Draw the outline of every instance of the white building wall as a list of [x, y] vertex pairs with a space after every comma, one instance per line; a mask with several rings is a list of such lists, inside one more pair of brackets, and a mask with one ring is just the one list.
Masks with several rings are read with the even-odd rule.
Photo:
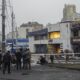
[[35, 27], [31, 30], [34, 31], [35, 31], [43, 29], [44, 26], [32, 26]]
[[18, 38], [26, 38], [27, 32], [28, 29], [28, 32], [32, 31], [32, 27], [20, 27], [17, 29], [18, 33]]
[[[15, 39], [28, 39], [27, 36], [27, 31], [30, 32], [28, 31], [32, 31], [32, 27], [18, 27], [16, 31], [15, 30], [13, 38]], [[27, 42], [19, 42], [16, 40], [16, 45], [18, 46], [29, 45], [29, 43]], [[12, 33], [11, 31], [8, 35], [7, 33], [7, 39], [12, 39]]]
[[[27, 32], [27, 28], [29, 33], [31, 31], [32, 31], [33, 28], [31, 27], [19, 27], [18, 26], [17, 31], [14, 31], [13, 38], [22, 38], [20, 39], [25, 38], [26, 38]], [[12, 39], [12, 32], [11, 32], [7, 34], [7, 39]]]
[[34, 41], [34, 37], [29, 37], [29, 48], [32, 54], [33, 53], [35, 52], [35, 48], [34, 43], [35, 45]]
[[61, 37], [62, 35], [61, 39], [63, 43], [63, 50], [67, 49], [72, 50], [70, 41], [71, 39], [71, 34], [70, 27], [70, 23], [63, 23], [59, 26], [61, 26]]
[[17, 32], [18, 30], [18, 38], [26, 38], [26, 28], [21, 27], [19, 28], [18, 28]]
[[47, 39], [45, 40], [37, 40], [33, 42], [36, 44], [48, 44], [48, 40]]

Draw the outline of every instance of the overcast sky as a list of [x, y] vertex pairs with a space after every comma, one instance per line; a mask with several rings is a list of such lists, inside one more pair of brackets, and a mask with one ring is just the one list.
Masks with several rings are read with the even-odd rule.
[[29, 21], [38, 21], [40, 23], [44, 24], [44, 25], [48, 23], [55, 23], [61, 20], [63, 13], [64, 4], [75, 4], [77, 8], [77, 12], [80, 12], [80, 0], [13, 0], [13, 5], [16, 18], [16, 23], [17, 21], [18, 26], [23, 23], [27, 23]]

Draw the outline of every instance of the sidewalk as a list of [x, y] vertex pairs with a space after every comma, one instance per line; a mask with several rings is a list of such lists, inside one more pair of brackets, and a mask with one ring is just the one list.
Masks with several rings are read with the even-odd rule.
[[[79, 80], [80, 78], [80, 74], [79, 76], [80, 72], [78, 71], [73, 70], [63, 69], [57, 68], [55, 67], [61, 67], [62, 65], [62, 68], [63, 68], [64, 65], [60, 64], [49, 64], [49, 66], [47, 65], [40, 66], [42, 65], [32, 67], [32, 70], [30, 71], [21, 70], [19, 71], [14, 71], [16, 70], [12, 71], [12, 73], [11, 74], [7, 74], [7, 72], [4, 76], [0, 70], [0, 80], [54, 80], [52, 79], [57, 80], [65, 80], [63, 79], [68, 80], [77, 80], [75, 79]], [[72, 66], [74, 65], [68, 65], [66, 64], [65, 66]], [[79, 67], [80, 65], [77, 65], [75, 67], [77, 66], [77, 68], [78, 66], [80, 70], [80, 67]]]
[[20, 69], [22, 70], [16, 70], [15, 66], [14, 69], [12, 66], [11, 71], [10, 75], [9, 73], [8, 75], [7, 70], [5, 74], [4, 75], [1, 69], [0, 72], [0, 80], [26, 80], [27, 76], [31, 76], [30, 75], [32, 71], [33, 70], [26, 70]]
[[[26, 80], [27, 79], [27, 80], [39, 80], [39, 77], [42, 78], [41, 76], [43, 76], [44, 73], [41, 73], [43, 69], [45, 73], [45, 70], [48, 68], [46, 67], [46, 69], [45, 69], [45, 66], [40, 66], [40, 65], [32, 66], [32, 70], [19, 70], [18, 72], [17, 70], [12, 70], [11, 74], [8, 74], [7, 72], [4, 74], [2, 73], [2, 71], [0, 70], [0, 80]], [[45, 70], [44, 70], [45, 69]]]
[[23, 71], [19, 72], [20, 71], [12, 71], [11, 75], [10, 73], [9, 75], [7, 72], [4, 74], [3, 75], [2, 71], [0, 71], [0, 80], [23, 80], [24, 79], [25, 80], [23, 76], [22, 75]]
[[50, 67], [62, 68], [74, 70], [80, 70], [80, 64], [63, 64], [59, 63], [55, 63], [53, 64], [49, 64], [49, 68]]

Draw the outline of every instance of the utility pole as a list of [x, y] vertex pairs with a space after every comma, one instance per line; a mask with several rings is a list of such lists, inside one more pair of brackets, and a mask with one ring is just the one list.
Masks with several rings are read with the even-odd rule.
[[16, 27], [16, 49], [17, 47], [17, 42], [18, 36], [17, 25]]
[[6, 2], [6, 0], [2, 0], [2, 53], [5, 53], [6, 48], [5, 47], [5, 16], [6, 18], [5, 14]]
[[13, 49], [14, 39], [14, 15], [12, 10], [12, 16], [11, 14], [12, 20], [12, 51], [13, 53]]

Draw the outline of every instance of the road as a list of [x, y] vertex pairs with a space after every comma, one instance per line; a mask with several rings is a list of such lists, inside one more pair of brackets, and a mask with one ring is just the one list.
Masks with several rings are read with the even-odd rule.
[[34, 66], [31, 71], [22, 71], [24, 70], [20, 71], [15, 71], [15, 70], [11, 72], [13, 73], [10, 74], [6, 74], [4, 76], [0, 70], [0, 80], [80, 80], [80, 71], [72, 70], [65, 69], [55, 68], [53, 67], [51, 68], [47, 66], [36, 65], [38, 66]]

